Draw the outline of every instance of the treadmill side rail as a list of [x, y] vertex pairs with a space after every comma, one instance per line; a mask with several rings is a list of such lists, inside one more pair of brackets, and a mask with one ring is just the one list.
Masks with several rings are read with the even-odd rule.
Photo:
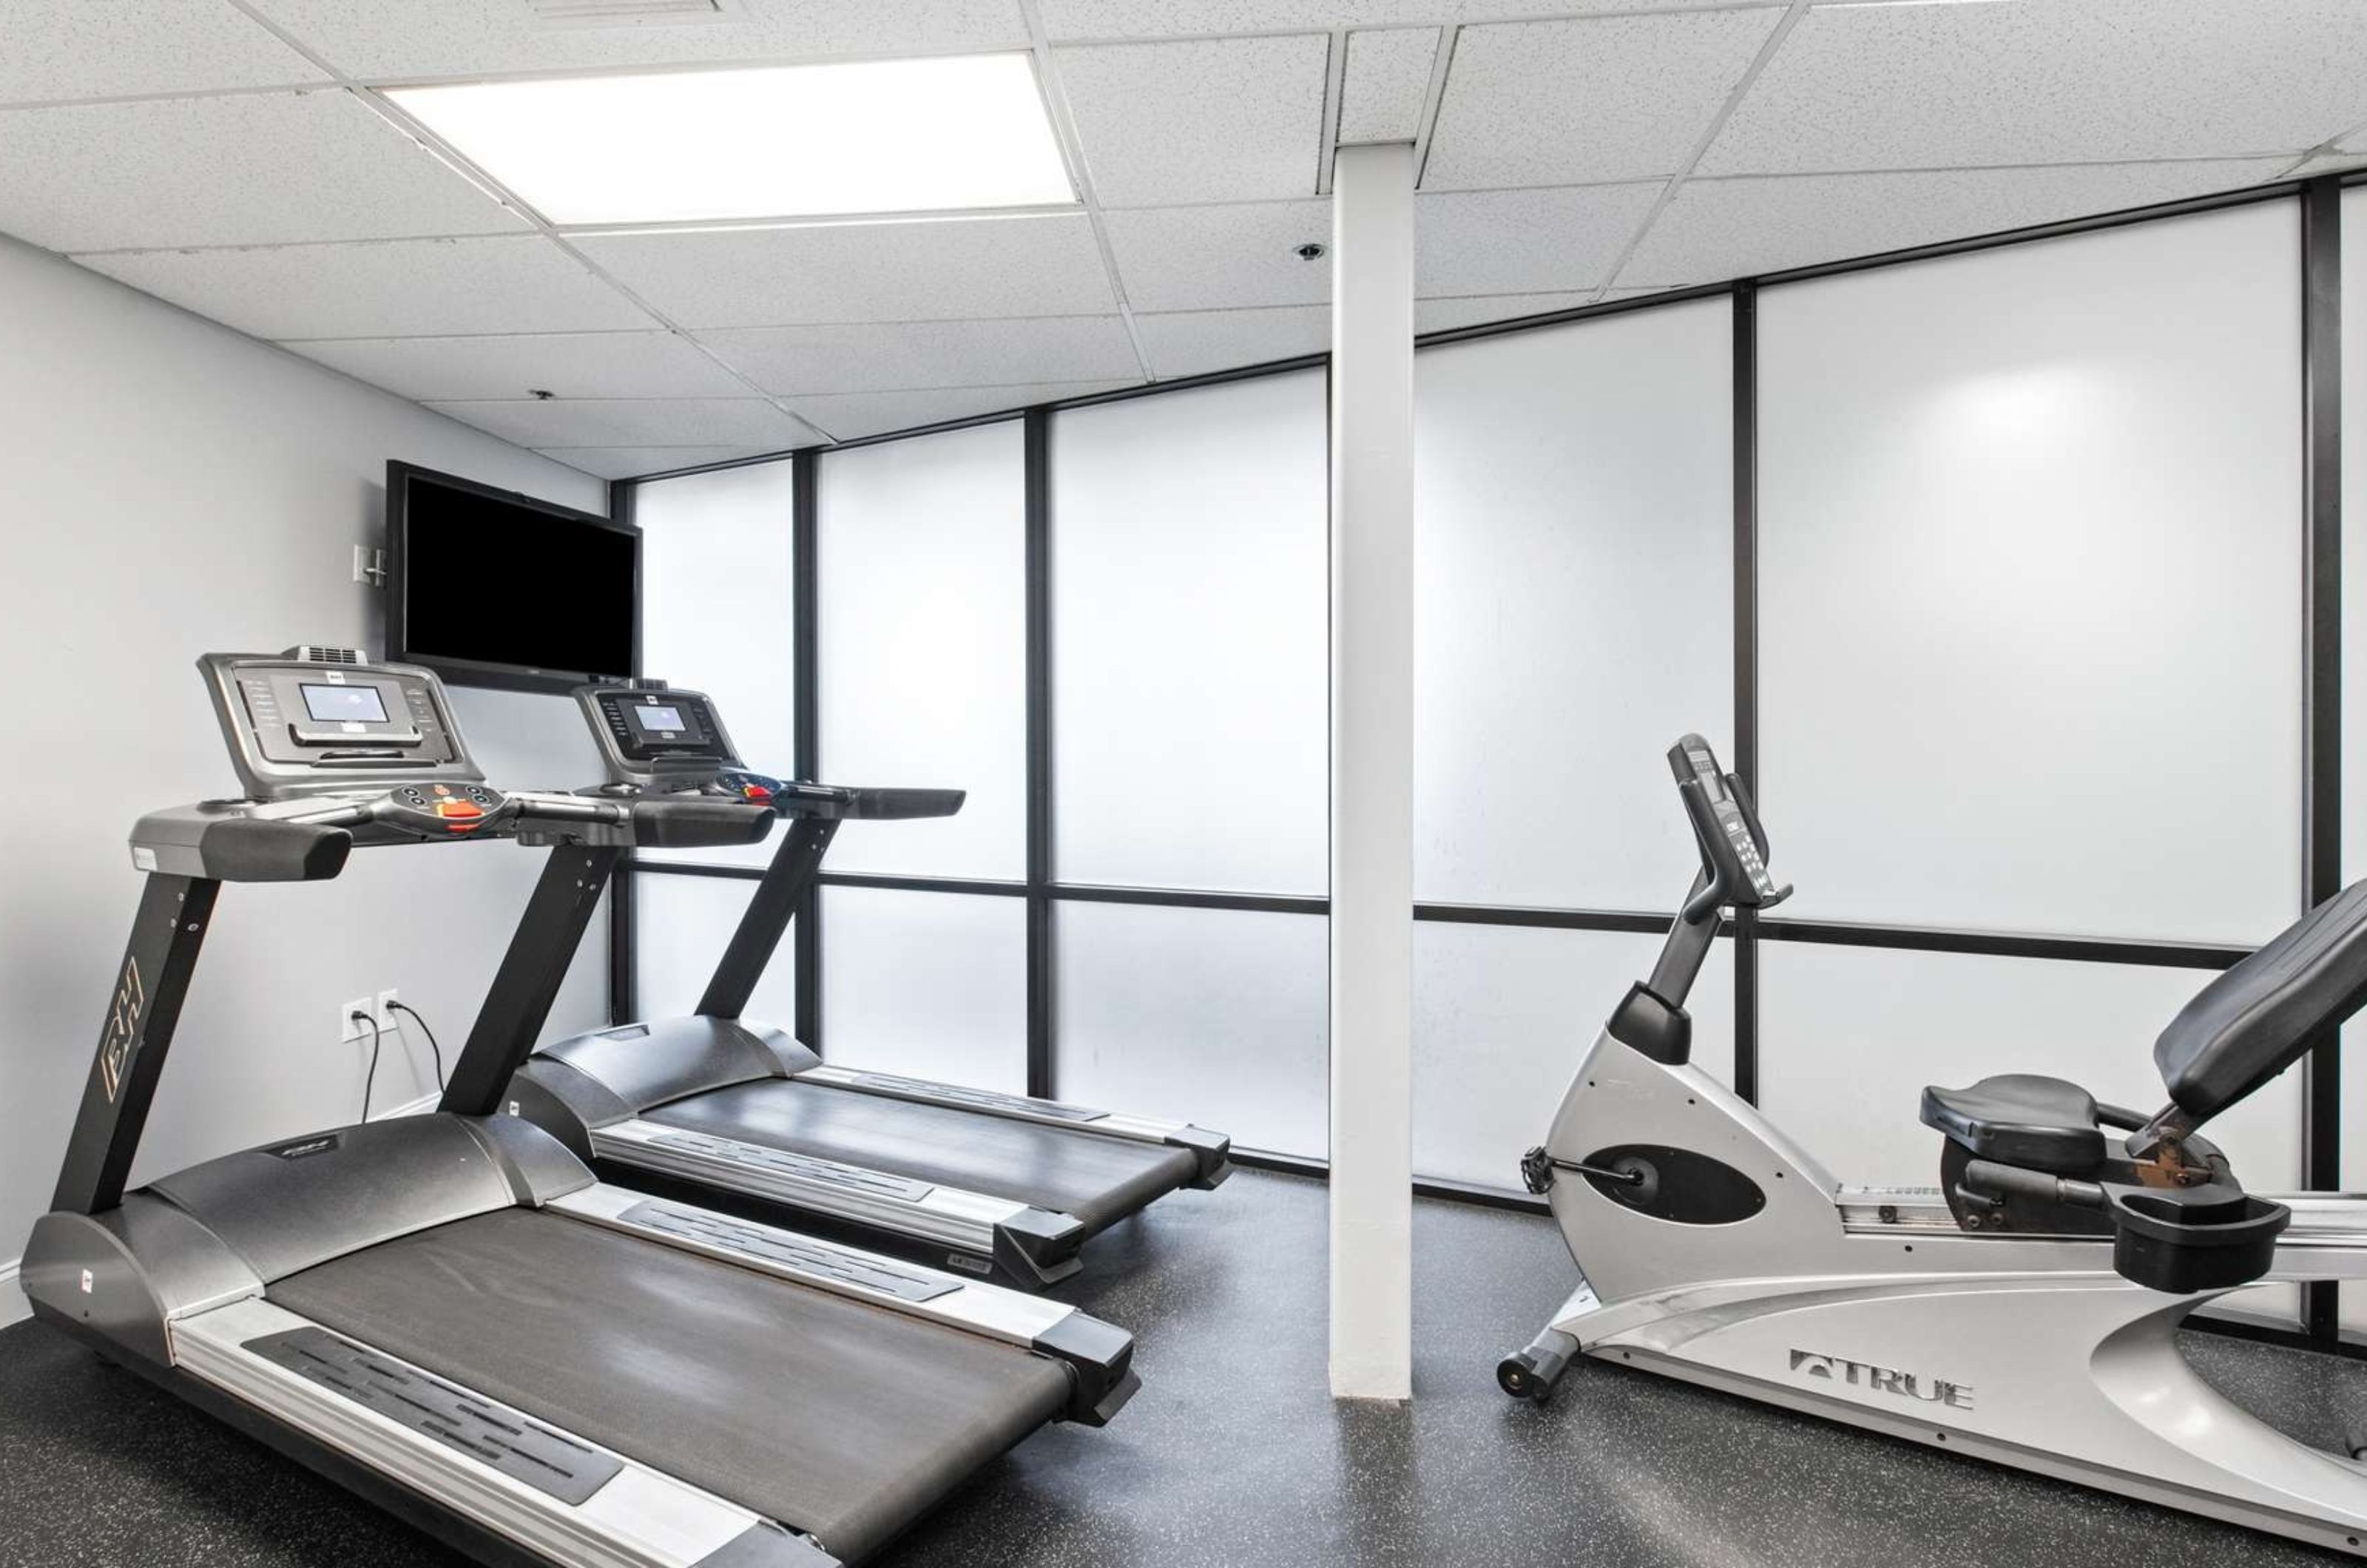
[[835, 1088], [1059, 1127], [1098, 1135], [1191, 1149], [1200, 1168], [1194, 1187], [1213, 1188], [1229, 1175], [1229, 1138], [1189, 1124], [1121, 1114], [1060, 1101], [980, 1090], [957, 1085], [824, 1065], [792, 1075], [797, 1080], [828, 1085]]
[[382, 1415], [363, 1400], [339, 1393], [331, 1382], [307, 1378], [250, 1346], [269, 1347], [275, 1337], [331, 1331], [263, 1300], [248, 1300], [181, 1319], [171, 1327], [176, 1361], [185, 1371], [481, 1526], [553, 1561], [602, 1568], [825, 1568], [835, 1561], [808, 1540], [792, 1535], [739, 1506], [339, 1335], [330, 1337], [391, 1370], [459, 1395], [497, 1418], [536, 1428], [595, 1456], [612, 1472], [579, 1504], [513, 1477], [459, 1446]]
[[[547, 1210], [743, 1267], [1010, 1343], [1030, 1347], [1061, 1319], [1076, 1314], [1072, 1307], [815, 1237], [601, 1183], [555, 1200]], [[804, 1267], [789, 1258], [806, 1253], [826, 1261], [821, 1267]], [[649, 1222], [678, 1215], [694, 1223], [686, 1227]], [[878, 1287], [862, 1282], [876, 1273], [882, 1278]]]
[[945, 1247], [951, 1267], [976, 1272], [991, 1268], [1017, 1288], [1036, 1290], [1076, 1273], [1085, 1225], [1074, 1216], [1033, 1207], [1013, 1201], [790, 1151], [635, 1119], [592, 1130], [589, 1147], [602, 1160], [737, 1193], [747, 1193], [814, 1214], [873, 1227]]

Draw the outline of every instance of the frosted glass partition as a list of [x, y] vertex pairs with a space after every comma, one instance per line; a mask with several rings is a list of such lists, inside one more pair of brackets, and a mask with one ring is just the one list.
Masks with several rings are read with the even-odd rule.
[[[793, 468], [784, 460], [643, 483], [636, 488], [633, 516], [642, 533], [642, 673], [711, 694], [744, 761], [755, 770], [786, 774], [794, 767]], [[644, 859], [763, 864], [773, 852], [768, 841], [735, 848], [637, 852]]]
[[[2207, 971], [1832, 946], [1776, 941], [1761, 945], [1760, 1100], [1768, 1115], [1823, 1161], [1836, 1179], [1858, 1185], [1935, 1185], [1942, 1136], [1919, 1122], [1920, 1090], [1928, 1084], [1962, 1087], [1992, 1074], [2027, 1072], [2070, 1078], [2104, 1100], [2150, 1113], [2169, 1101], [2151, 1054], [2155, 1038], [2212, 975]], [[2291, 1070], [2205, 1126], [2248, 1190], [2288, 1190], [2299, 1180], [2300, 1074]]]
[[1726, 747], [1731, 733], [1731, 309], [1722, 299], [1426, 350], [1417, 358], [1416, 891], [1422, 899], [1481, 904], [1672, 909], [1696, 860], [1662, 755], [1680, 734], [1695, 729]]
[[[1520, 1156], [1541, 1142], [1582, 1058], [1630, 985], [1648, 975], [1663, 940], [1659, 936], [1421, 921], [1414, 926], [1414, 1170], [1419, 1175], [1518, 1190]], [[1693, 1019], [1693, 1064], [1721, 1082], [1731, 1082], [1734, 1044], [1733, 964], [1730, 942], [1716, 943], [1687, 1003]]]
[[2292, 206], [2271, 203], [1767, 289], [1760, 299], [1760, 618], [1763, 803], [1780, 868], [1799, 884], [1792, 916], [2131, 937], [2258, 942], [2284, 924], [2298, 905], [2302, 611], [2298, 250]]
[[847, 824], [832, 847], [832, 869], [1014, 880], [1025, 872], [1025, 491], [1022, 423], [1017, 420], [822, 455], [820, 459], [818, 538], [820, 750], [821, 776], [836, 783], [965, 788], [968, 799], [952, 818]]
[[1238, 1146], [1317, 1157], [1328, 1154], [1328, 922], [1320, 916], [1062, 901], [1055, 907], [1058, 964], [1055, 1089], [1063, 1099], [1135, 1114], [1184, 1120], [1229, 1135]]
[[1326, 376], [1312, 370], [1059, 412], [1052, 425], [1053, 635], [1056, 875], [1070, 882], [1319, 894], [1328, 885], [1328, 454]]
[[996, 1091], [1024, 1093], [1026, 1088], [1025, 946], [1025, 901], [1019, 897], [832, 887], [822, 892], [823, 1045], [831, 1064], [944, 1080]]
[[[674, 874], [636, 876], [633, 883], [637, 1006], [641, 1018], [673, 1017], [693, 1012], [748, 903], [753, 885], [746, 881]], [[786, 1029], [795, 1028], [795, 964], [786, 938], [749, 1001], [744, 1016]]]

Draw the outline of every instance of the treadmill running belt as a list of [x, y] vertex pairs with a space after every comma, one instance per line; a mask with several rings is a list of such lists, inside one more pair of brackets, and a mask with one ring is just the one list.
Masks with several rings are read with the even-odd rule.
[[1197, 1161], [1188, 1150], [789, 1079], [767, 1078], [694, 1095], [642, 1112], [647, 1121], [884, 1171], [1010, 1200], [1078, 1218], [1091, 1235], [1192, 1180]]
[[862, 1558], [976, 1470], [1061, 1411], [1069, 1395], [1067, 1371], [1046, 1357], [554, 1213], [512, 1208], [436, 1227], [317, 1266], [270, 1285], [266, 1297], [283, 1307], [799, 1530], [846, 1562]]

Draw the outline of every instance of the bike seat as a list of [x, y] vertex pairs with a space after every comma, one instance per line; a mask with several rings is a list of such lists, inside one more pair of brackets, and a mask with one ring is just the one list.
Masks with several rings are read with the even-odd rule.
[[2106, 1140], [2097, 1122], [2097, 1102], [2090, 1093], [2066, 1079], [2019, 1074], [1989, 1077], [1962, 1090], [1926, 1087], [1920, 1119], [1982, 1159], [2060, 1174], [2078, 1174], [2091, 1170], [2106, 1157]]

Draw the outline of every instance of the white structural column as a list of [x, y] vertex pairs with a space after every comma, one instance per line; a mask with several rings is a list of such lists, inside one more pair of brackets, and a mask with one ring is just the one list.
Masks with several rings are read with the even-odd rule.
[[1411, 1395], [1411, 1006], [1414, 157], [1410, 144], [1342, 147], [1334, 161], [1333, 321], [1331, 400], [1331, 1387], [1335, 1397], [1404, 1399]]

